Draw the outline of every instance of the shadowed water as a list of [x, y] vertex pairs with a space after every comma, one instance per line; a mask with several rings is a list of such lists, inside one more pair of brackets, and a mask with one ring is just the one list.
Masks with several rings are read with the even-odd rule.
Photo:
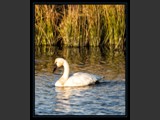
[[[67, 48], [49, 47], [45, 47], [41, 48], [36, 46], [35, 51], [35, 114], [38, 115], [125, 115], [125, 61], [124, 54], [121, 52], [116, 51], [116, 52], [109, 51], [104, 48], [95, 47], [91, 48]], [[52, 73], [54, 60], [58, 57], [64, 57], [68, 62], [70, 66], [70, 73], [74, 73], [79, 71], [84, 72], [90, 73], [101, 76], [104, 76], [104, 80], [97, 84], [83, 87], [62, 87], [64, 88], [55, 87], [54, 84], [59, 78], [63, 72], [63, 67], [56, 71], [54, 74]]]

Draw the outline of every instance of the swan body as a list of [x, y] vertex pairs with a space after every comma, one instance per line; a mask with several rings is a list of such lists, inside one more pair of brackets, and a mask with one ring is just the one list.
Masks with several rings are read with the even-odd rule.
[[102, 79], [102, 77], [95, 75], [87, 73], [79, 72], [72, 74], [74, 75], [69, 76], [69, 65], [67, 61], [65, 59], [61, 58], [56, 58], [55, 61], [54, 67], [53, 71], [55, 71], [57, 67], [59, 67], [63, 66], [64, 68], [64, 72], [60, 79], [55, 83], [55, 86], [61, 87], [68, 86], [86, 86], [91, 84], [95, 84], [98, 80]]

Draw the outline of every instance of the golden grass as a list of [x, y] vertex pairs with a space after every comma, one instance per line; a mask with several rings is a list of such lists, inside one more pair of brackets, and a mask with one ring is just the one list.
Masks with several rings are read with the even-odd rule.
[[55, 45], [76, 46], [98, 46], [102, 45], [106, 46], [111, 49], [124, 49], [125, 45], [124, 44], [126, 38], [125, 37], [126, 24], [125, 21], [126, 17], [125, 12], [125, 5], [35, 5], [35, 45]]

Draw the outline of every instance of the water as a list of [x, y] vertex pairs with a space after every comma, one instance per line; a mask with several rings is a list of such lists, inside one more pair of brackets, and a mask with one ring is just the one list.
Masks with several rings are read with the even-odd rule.
[[[125, 59], [123, 53], [117, 51], [113, 53], [112, 51], [106, 50], [108, 49], [95, 47], [96, 48], [85, 48], [81, 49], [77, 48], [69, 48], [47, 47], [41, 48], [36, 46], [35, 51], [35, 114], [38, 115], [125, 115]], [[73, 73], [79, 71], [95, 74], [100, 76], [104, 76], [104, 80], [97, 84], [83, 87], [65, 87], [63, 88], [55, 87], [54, 84], [56, 82], [63, 72], [63, 68], [61, 68], [54, 73], [52, 73], [54, 60], [54, 59], [58, 57], [64, 57], [69, 62], [70, 68], [70, 72]]]

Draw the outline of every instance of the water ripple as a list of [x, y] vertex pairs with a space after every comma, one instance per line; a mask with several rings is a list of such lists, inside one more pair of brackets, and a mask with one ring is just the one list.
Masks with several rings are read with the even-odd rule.
[[98, 83], [100, 84], [83, 87], [69, 87], [61, 88], [55, 87], [51, 81], [49, 80], [54, 76], [48, 76], [46, 80], [46, 77], [38, 76], [40, 77], [36, 77], [35, 84], [36, 84], [35, 91], [35, 113], [38, 115], [124, 115], [125, 113], [125, 90], [124, 85], [125, 87], [125, 81], [106, 81], [108, 80]]

